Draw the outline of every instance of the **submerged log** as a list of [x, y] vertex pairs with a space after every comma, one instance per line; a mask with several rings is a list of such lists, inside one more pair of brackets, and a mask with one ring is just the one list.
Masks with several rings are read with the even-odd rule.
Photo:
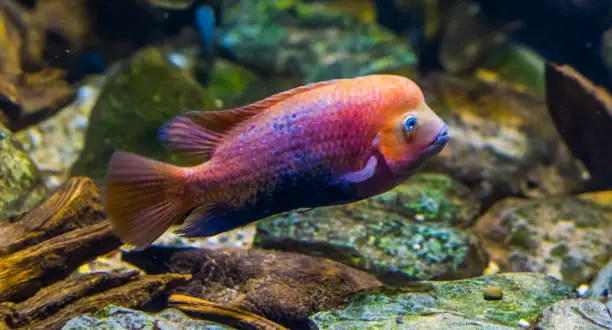
[[82, 264], [119, 247], [121, 242], [112, 232], [110, 222], [104, 220], [103, 209], [99, 199], [100, 194], [94, 183], [89, 178], [77, 177], [71, 179], [58, 191], [37, 208], [11, 222], [6, 221], [0, 225], [0, 301], [20, 301], [26, 299], [42, 287], [66, 277]]
[[99, 191], [93, 181], [84, 177], [76, 177], [68, 180], [60, 189], [37, 208], [12, 221], [0, 222], [0, 256], [15, 252], [28, 246], [32, 246], [43, 241], [48, 238], [59, 235], [78, 228], [82, 228], [102, 221], [105, 217], [101, 203]]
[[0, 259], [0, 301], [14, 300], [20, 301], [34, 294], [37, 290], [46, 285], [65, 278], [82, 264], [102, 254], [108, 253], [120, 245], [119, 239], [112, 234], [110, 222], [105, 222], [72, 231], [7, 256]]
[[214, 302], [180, 294], [174, 294], [169, 297], [169, 304], [190, 315], [201, 317], [205, 319], [228, 324], [234, 327], [242, 329], [265, 330], [288, 330], [285, 327], [254, 313], [233, 307], [220, 304]]
[[51, 316], [41, 321], [31, 323], [27, 325], [27, 329], [57, 329], [62, 327], [66, 322], [75, 317], [86, 313], [98, 311], [109, 305], [117, 305], [129, 308], [140, 308], [161, 294], [167, 292], [188, 281], [191, 277], [190, 275], [170, 274], [162, 275], [147, 275], [126, 284], [95, 295], [85, 297], [65, 307]]
[[157, 296], [185, 283], [192, 277], [187, 274], [140, 275], [138, 271], [119, 273], [100, 273], [70, 276], [83, 264], [118, 248], [122, 243], [112, 232], [111, 224], [105, 217], [100, 200], [100, 192], [91, 179], [83, 177], [76, 177], [71, 179], [39, 207], [19, 217], [0, 222], [0, 329], [26, 328], [31, 329], [59, 329], [69, 320], [84, 313], [97, 311], [109, 305], [115, 305], [131, 308], [139, 308], [150, 302]]

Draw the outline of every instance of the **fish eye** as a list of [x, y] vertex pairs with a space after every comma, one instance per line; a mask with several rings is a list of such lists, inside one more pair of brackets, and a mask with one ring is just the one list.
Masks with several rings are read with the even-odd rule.
[[416, 127], [418, 123], [417, 118], [413, 116], [408, 116], [404, 121], [404, 129], [408, 132], [412, 132]]

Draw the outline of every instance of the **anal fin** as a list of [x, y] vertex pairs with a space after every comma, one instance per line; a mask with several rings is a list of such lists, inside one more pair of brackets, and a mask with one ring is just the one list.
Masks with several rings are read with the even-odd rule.
[[230, 213], [225, 212], [221, 209], [212, 205], [202, 205], [191, 212], [184, 221], [182, 226], [174, 232], [185, 237], [209, 237], [246, 225], [248, 222], [241, 221], [230, 212]]

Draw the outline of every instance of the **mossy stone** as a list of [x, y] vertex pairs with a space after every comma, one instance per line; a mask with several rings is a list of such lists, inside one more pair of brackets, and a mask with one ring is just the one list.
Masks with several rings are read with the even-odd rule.
[[395, 36], [392, 32], [377, 24], [369, 24], [351, 14], [331, 9], [323, 3], [308, 3], [297, 0], [270, 1], [266, 0], [229, 0], [224, 2], [224, 8], [222, 13], [224, 25], [219, 31], [220, 46], [237, 59], [237, 61], [266, 74], [287, 75], [296, 75], [308, 82], [365, 75], [408, 66], [416, 67], [417, 58], [406, 38]]
[[130, 329], [153, 330], [169, 330], [182, 329], [205, 330], [230, 330], [234, 328], [209, 321], [192, 319], [185, 315], [185, 314], [174, 309], [168, 309], [156, 314], [150, 314], [140, 311], [112, 305], [110, 305], [98, 312], [85, 314], [72, 319], [67, 322], [62, 329], [67, 330], [110, 329], [125, 330]]
[[492, 260], [498, 264], [502, 271], [524, 271], [539, 272], [557, 277], [572, 285], [588, 284], [596, 274], [612, 257], [612, 215], [609, 209], [600, 202], [605, 196], [597, 197], [598, 194], [605, 195], [608, 191], [580, 196], [560, 196], [531, 200], [527, 200], [515, 198], [505, 199], [497, 203], [475, 222], [473, 231], [479, 238]]
[[[558, 280], [540, 274], [526, 273], [509, 273], [505, 274], [488, 275], [469, 279], [444, 282], [426, 281], [400, 287], [383, 287], [356, 294], [349, 298], [347, 308], [317, 313], [310, 317], [311, 322], [320, 329], [409, 329], [418, 324], [420, 329], [439, 329], [445, 327], [464, 329], [470, 329], [469, 325], [478, 325], [486, 329], [497, 329], [518, 328], [521, 318], [532, 323], [544, 309], [558, 301], [574, 297], [573, 288]], [[504, 295], [502, 300], [487, 300], [483, 298], [482, 290], [491, 285], [502, 288]], [[438, 315], [454, 315], [448, 319]], [[402, 322], [398, 324], [397, 319], [401, 318]], [[437, 318], [438, 322], [430, 322]]]
[[107, 163], [112, 153], [118, 150], [132, 152], [159, 160], [184, 165], [194, 165], [175, 156], [158, 141], [158, 131], [163, 124], [175, 116], [191, 110], [214, 110], [223, 106], [223, 98], [240, 94], [247, 85], [255, 81], [256, 77], [246, 69], [220, 60], [214, 71], [210, 84], [206, 88], [198, 84], [192, 73], [192, 68], [183, 68], [172, 65], [164, 51], [157, 48], [146, 48], [136, 54], [128, 61], [121, 64], [109, 78], [92, 112], [86, 136], [84, 150], [72, 170], [72, 175], [86, 175], [101, 183], [106, 172]]
[[419, 174], [390, 192], [360, 202], [336, 206], [316, 208], [305, 213], [295, 212], [284, 213], [259, 222], [254, 244], [261, 247], [321, 255], [377, 275], [383, 282], [396, 283], [413, 280], [438, 279], [453, 279], [479, 275], [484, 269], [487, 259], [472, 236], [463, 230], [448, 225], [468, 225], [477, 213], [468, 189], [444, 176], [436, 174]]
[[47, 197], [47, 192], [39, 170], [27, 154], [22, 149], [19, 143], [13, 137], [10, 131], [0, 124], [0, 220], [23, 213], [39, 205]]

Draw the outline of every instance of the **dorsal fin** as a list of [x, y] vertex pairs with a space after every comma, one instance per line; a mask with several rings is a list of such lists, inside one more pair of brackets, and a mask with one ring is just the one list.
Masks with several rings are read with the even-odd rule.
[[160, 128], [159, 139], [162, 143], [175, 152], [184, 154], [188, 156], [195, 157], [200, 161], [204, 161], [210, 158], [224, 133], [237, 124], [276, 104], [284, 101], [295, 95], [311, 90], [340, 82], [347, 79], [336, 79], [326, 81], [311, 83], [278, 93], [256, 102], [244, 106], [226, 110], [210, 111], [191, 111], [172, 119]]

